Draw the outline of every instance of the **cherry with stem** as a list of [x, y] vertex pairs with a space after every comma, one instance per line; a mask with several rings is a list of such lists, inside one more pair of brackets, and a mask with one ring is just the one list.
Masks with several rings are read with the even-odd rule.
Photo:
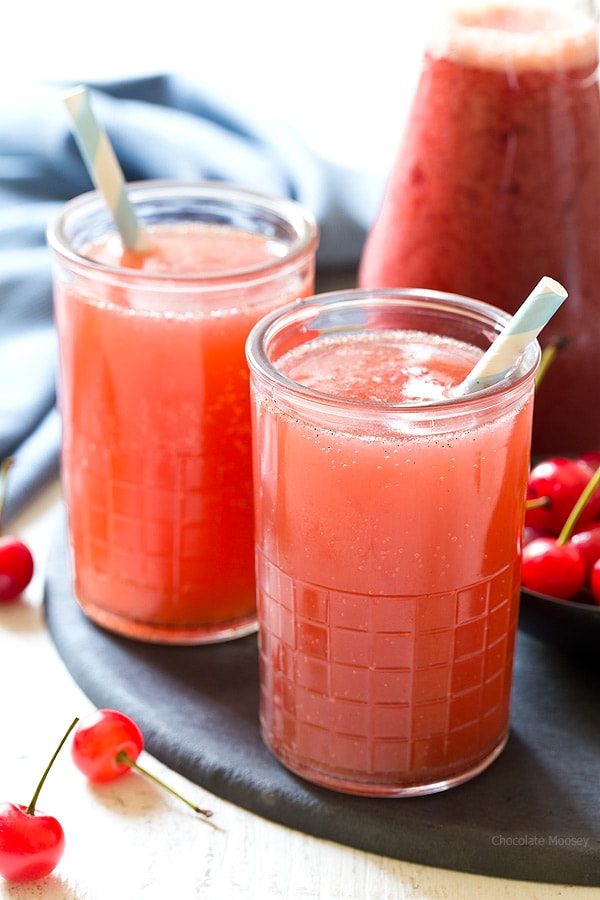
[[137, 760], [144, 747], [144, 739], [141, 730], [134, 720], [120, 711], [111, 709], [98, 709], [81, 721], [74, 735], [71, 750], [73, 760], [82, 773], [92, 782], [107, 782], [120, 777], [132, 769], [143, 775], [187, 805], [195, 812], [207, 819], [213, 815], [212, 811], [200, 807], [186, 798], [138, 764]]
[[58, 820], [53, 817], [36, 811], [39, 796], [48, 775], [58, 755], [71, 732], [79, 720], [75, 718], [65, 733], [44, 771], [28, 806], [10, 803], [0, 804], [0, 874], [9, 881], [20, 882], [32, 881], [45, 877], [52, 872], [62, 857], [65, 845], [64, 831]]
[[[550, 534], [558, 536], [578, 499], [587, 486], [596, 467], [579, 458], [552, 457], [540, 461], [534, 466], [529, 474], [528, 481], [525, 524], [539, 528]], [[594, 521], [600, 510], [600, 492], [592, 490], [578, 514], [580, 526]]]
[[587, 567], [581, 550], [570, 540], [578, 521], [590, 498], [600, 483], [600, 465], [596, 470], [580, 494], [564, 523], [557, 537], [547, 536], [534, 539], [524, 547], [522, 563], [522, 583], [527, 588], [560, 599], [568, 600], [576, 594], [583, 586], [587, 572]]

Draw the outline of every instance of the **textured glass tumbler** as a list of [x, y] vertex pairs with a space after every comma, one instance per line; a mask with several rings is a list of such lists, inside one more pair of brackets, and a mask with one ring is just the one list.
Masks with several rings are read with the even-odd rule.
[[[352, 291], [311, 298], [265, 319], [254, 327], [247, 344], [252, 394], [260, 668], [260, 721], [264, 742], [286, 767], [317, 784], [348, 793], [394, 797], [440, 791], [476, 776], [498, 756], [507, 741], [520, 584], [520, 553], [530, 449], [534, 375], [540, 350], [534, 342], [501, 385], [457, 399], [399, 404], [335, 396], [336, 375], [327, 393], [283, 373], [282, 359], [301, 352], [311, 380], [318, 374], [323, 345], [344, 339], [346, 368], [357, 336], [369, 339], [400, 332], [421, 335], [443, 347], [450, 339], [484, 351], [509, 318], [504, 312], [472, 300], [443, 293], [411, 291]], [[367, 376], [367, 363], [357, 368], [359, 379]]]
[[60, 351], [59, 403], [63, 425], [62, 476], [67, 506], [76, 598], [87, 615], [102, 627], [145, 641], [190, 644], [220, 641], [240, 636], [256, 629], [249, 393], [244, 344], [252, 325], [264, 314], [313, 291], [317, 229], [312, 215], [291, 200], [268, 197], [226, 184], [159, 182], [132, 184], [128, 193], [151, 246], [146, 258], [123, 251], [103, 199], [95, 191], [69, 202], [50, 227], [47, 238], [53, 252], [55, 309]]

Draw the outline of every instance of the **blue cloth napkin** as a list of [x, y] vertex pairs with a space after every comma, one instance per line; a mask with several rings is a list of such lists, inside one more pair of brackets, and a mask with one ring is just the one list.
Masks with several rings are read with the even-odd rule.
[[[4, 516], [8, 521], [58, 469], [60, 427], [55, 394], [57, 351], [52, 309], [50, 258], [45, 241], [46, 227], [65, 201], [93, 187], [73, 138], [62, 96], [71, 85], [50, 85], [32, 89], [0, 109], [0, 459], [13, 455]], [[320, 226], [321, 240], [317, 258], [318, 270], [352, 268], [358, 261], [366, 230], [373, 217], [381, 186], [374, 176], [347, 170], [318, 157], [293, 130], [185, 78], [172, 75], [156, 76], [90, 85], [95, 113], [106, 129], [128, 181], [158, 178], [225, 180], [269, 193], [293, 197], [312, 211]]]

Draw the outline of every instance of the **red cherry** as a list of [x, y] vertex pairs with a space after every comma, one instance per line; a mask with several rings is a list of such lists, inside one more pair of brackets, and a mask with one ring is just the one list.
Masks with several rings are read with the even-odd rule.
[[34, 565], [30, 549], [18, 538], [11, 536], [2, 536], [2, 522], [8, 473], [14, 462], [13, 458], [6, 458], [0, 465], [0, 602], [9, 602], [14, 600], [20, 595], [30, 582], [33, 575]]
[[589, 575], [589, 579], [592, 596], [596, 604], [600, 605], [600, 559], [593, 564]]
[[560, 544], [553, 536], [534, 540], [524, 547], [522, 558], [522, 584], [529, 589], [559, 599], [570, 599], [582, 588], [585, 580], [586, 568], [580, 551], [570, 543]]
[[147, 777], [189, 806], [196, 812], [208, 818], [212, 816], [211, 810], [202, 809], [182, 796], [138, 764], [137, 760], [144, 747], [144, 739], [141, 731], [135, 721], [122, 712], [111, 709], [99, 709], [81, 721], [74, 735], [71, 750], [72, 757], [75, 764], [92, 782], [107, 782], [120, 777], [132, 769]]
[[44, 878], [53, 871], [63, 855], [65, 844], [65, 839], [62, 827], [56, 819], [37, 811], [30, 812], [26, 806], [3, 802], [0, 806], [0, 873], [5, 879], [15, 882], [24, 882]]
[[570, 543], [577, 547], [582, 555], [587, 572], [589, 572], [592, 566], [600, 556], [600, 522], [595, 522], [582, 529], [579, 529], [573, 533], [570, 539]]
[[15, 600], [24, 590], [30, 582], [33, 575], [34, 567], [32, 555], [28, 546], [20, 540], [11, 536], [2, 536], [0, 540], [0, 602], [9, 602]]
[[[528, 478], [528, 500], [547, 498], [548, 505], [527, 509], [525, 521], [527, 525], [543, 529], [555, 535], [559, 534], [577, 500], [594, 474], [594, 470], [583, 460], [560, 457], [554, 457], [543, 461], [533, 467]], [[592, 522], [600, 511], [600, 491], [595, 489], [579, 516], [578, 525], [581, 527]]]
[[542, 537], [552, 536], [546, 530], [525, 524], [523, 534], [523, 544], [524, 546], [530, 543], [535, 539]]
[[94, 712], [81, 721], [74, 735], [71, 747], [72, 757], [76, 765], [91, 782], [104, 782], [113, 780], [131, 771], [131, 762], [119, 761], [119, 754], [125, 754], [129, 760], [135, 762], [144, 748], [144, 740], [141, 730], [131, 718], [118, 711], [110, 709], [102, 709]]
[[43, 878], [52, 872], [62, 857], [65, 845], [64, 833], [61, 824], [53, 817], [37, 812], [36, 804], [43, 785], [53, 764], [68, 736], [78, 720], [75, 718], [64, 735], [46, 768], [37, 786], [29, 806], [10, 803], [0, 804], [0, 873], [7, 881], [24, 882]]
[[600, 465], [600, 450], [595, 450], [580, 454], [578, 458], [590, 466], [591, 469], [594, 470]]

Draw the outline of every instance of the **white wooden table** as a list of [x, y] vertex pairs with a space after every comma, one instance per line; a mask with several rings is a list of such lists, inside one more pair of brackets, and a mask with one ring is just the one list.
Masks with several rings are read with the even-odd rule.
[[[597, 889], [501, 880], [426, 867], [380, 857], [308, 836], [262, 819], [202, 790], [144, 753], [139, 762], [201, 806], [213, 809], [216, 828], [196, 817], [187, 807], [134, 772], [109, 785], [91, 787], [72, 763], [68, 752], [62, 751], [40, 796], [39, 809], [58, 818], [66, 833], [66, 853], [53, 874], [42, 881], [19, 886], [0, 880], [0, 898], [15, 900], [183, 900], [206, 898], [217, 900], [282, 900], [342, 900], [473, 900], [487, 897], [496, 900], [581, 900], [598, 896]], [[45, 624], [42, 605], [44, 570], [61, 496], [58, 485], [53, 485], [10, 526], [10, 532], [20, 534], [33, 547], [37, 572], [22, 601], [0, 607], [0, 800], [28, 804], [36, 784], [55, 747], [74, 716], [83, 715], [93, 707], [70, 676], [55, 649]]]

